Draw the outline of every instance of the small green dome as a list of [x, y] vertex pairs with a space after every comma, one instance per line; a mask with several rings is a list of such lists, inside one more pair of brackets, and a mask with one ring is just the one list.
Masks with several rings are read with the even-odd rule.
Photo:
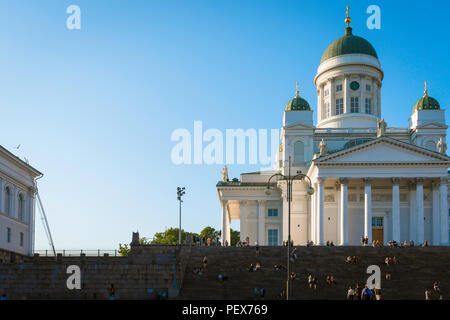
[[424, 96], [417, 101], [413, 108], [413, 112], [416, 110], [439, 110], [440, 108], [439, 102], [435, 99], [425, 94]]
[[361, 37], [352, 35], [352, 28], [348, 27], [345, 30], [345, 35], [337, 39], [330, 44], [323, 54], [321, 58], [320, 63], [321, 63], [331, 58], [347, 54], [364, 54], [372, 56], [378, 59], [377, 53], [372, 45], [365, 39]]
[[290, 100], [286, 106], [285, 110], [288, 111], [310, 111], [311, 109], [309, 103], [304, 99], [300, 97], [296, 97], [291, 100]]

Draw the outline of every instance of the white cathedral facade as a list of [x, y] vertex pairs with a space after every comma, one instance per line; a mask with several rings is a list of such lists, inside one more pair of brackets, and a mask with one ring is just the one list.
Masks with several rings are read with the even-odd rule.
[[360, 245], [361, 236], [368, 237], [370, 243], [376, 240], [385, 245], [392, 240], [400, 242], [413, 240], [416, 244], [449, 245], [448, 169], [450, 159], [446, 153], [446, 125], [444, 113], [437, 100], [429, 96], [426, 87], [424, 94], [412, 108], [412, 113], [407, 127], [388, 127], [382, 117], [381, 94], [383, 71], [375, 49], [368, 41], [352, 34], [347, 16], [344, 36], [332, 42], [323, 54], [314, 80], [317, 90], [317, 124], [313, 125], [313, 113], [308, 102], [300, 97], [298, 89], [295, 97], [289, 102], [284, 110], [280, 144], [277, 157], [277, 164], [274, 170], [241, 174], [240, 179], [229, 181], [227, 177], [217, 183], [217, 189], [222, 210], [221, 217], [223, 240], [230, 242], [230, 222], [234, 219], [240, 219], [240, 235], [242, 242], [248, 237], [251, 244], [257, 241], [261, 245], [280, 245], [288, 239], [288, 190], [286, 180], [275, 177], [271, 180], [271, 193], [267, 192], [268, 180], [273, 174], [280, 173], [287, 176], [291, 159], [291, 176], [300, 171], [311, 179], [314, 194], [308, 194], [309, 179], [293, 180], [290, 225], [291, 237], [295, 245], [304, 245], [308, 240], [322, 246], [328, 241], [341, 245]]

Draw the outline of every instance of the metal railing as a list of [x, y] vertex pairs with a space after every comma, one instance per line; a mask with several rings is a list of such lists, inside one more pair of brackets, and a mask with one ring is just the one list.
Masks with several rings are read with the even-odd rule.
[[[108, 250], [102, 249], [90, 250], [86, 250], [80, 249], [78, 250], [72, 249], [70, 250], [55, 250], [56, 254], [56, 255], [61, 254], [61, 255], [67, 257], [74, 256], [81, 256], [79, 255], [84, 254], [87, 256], [99, 256], [97, 257], [103, 256], [107, 254], [110, 256], [120, 256], [118, 250]], [[54, 257], [55, 255], [53, 251], [54, 250], [35, 250], [34, 252], [35, 254], [39, 254], [41, 256], [45, 256]]]

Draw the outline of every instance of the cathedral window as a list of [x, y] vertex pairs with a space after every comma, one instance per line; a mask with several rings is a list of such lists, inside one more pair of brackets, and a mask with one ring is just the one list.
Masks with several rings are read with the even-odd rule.
[[20, 234], [20, 246], [23, 247], [24, 245], [24, 234], [22, 231]]
[[9, 187], [6, 187], [5, 194], [5, 211], [7, 215], [11, 215], [11, 192]]
[[278, 209], [268, 209], [268, 216], [271, 217], [277, 217], [278, 215]]
[[372, 105], [371, 101], [372, 102], [370, 98], [366, 98], [365, 101], [365, 112], [368, 114], [372, 114]]
[[341, 99], [336, 99], [336, 110], [335, 114], [337, 115], [342, 114], [344, 110], [343, 103], [343, 98], [339, 98]]
[[268, 245], [270, 246], [274, 246], [278, 245], [278, 230], [276, 229], [269, 229], [268, 232]]
[[19, 195], [18, 204], [18, 208], [19, 220], [24, 221], [25, 213], [25, 201], [22, 194]]
[[11, 241], [11, 228], [8, 227], [7, 230], [7, 243], [10, 243]]
[[359, 98], [357, 97], [351, 97], [351, 113], [358, 113], [359, 111]]
[[426, 145], [425, 143], [425, 148], [432, 151], [437, 151], [436, 145], [433, 141], [429, 140], [431, 141], [427, 141]]
[[370, 93], [371, 89], [371, 85], [367, 84], [366, 85], [366, 91], [369, 91]]
[[303, 142], [299, 141], [294, 144], [294, 162], [304, 162], [304, 146]]
[[331, 113], [330, 110], [331, 112], [330, 108], [330, 104], [329, 102], [325, 102], [325, 118], [326, 118], [330, 117]]
[[338, 84], [336, 87], [336, 92], [341, 92], [342, 90], [342, 84]]

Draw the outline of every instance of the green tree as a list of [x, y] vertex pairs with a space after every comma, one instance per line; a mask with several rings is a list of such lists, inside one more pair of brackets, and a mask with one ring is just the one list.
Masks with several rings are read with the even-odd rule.
[[[178, 244], [179, 240], [179, 228], [170, 228], [163, 232], [161, 232], [155, 233], [154, 238], [150, 243], [153, 244], [165, 244], [174, 245]], [[182, 239], [182, 243], [185, 243], [186, 239], [186, 232], [182, 229], [181, 228]]]
[[240, 232], [232, 229], [230, 228], [231, 235], [230, 233], [231, 246], [235, 246], [240, 240]]
[[212, 244], [216, 244], [216, 239], [219, 235], [220, 237], [220, 231], [216, 230], [212, 227], [211, 226], [207, 226], [202, 230], [200, 234], [200, 238], [205, 237], [206, 239], [209, 238], [211, 239]]
[[[123, 244], [119, 243], [119, 248], [118, 253], [122, 256], [128, 256], [131, 250], [130, 246], [127, 244]], [[139, 241], [141, 245], [145, 245], [150, 244], [150, 241], [145, 237], [143, 237], [139, 239]]]

